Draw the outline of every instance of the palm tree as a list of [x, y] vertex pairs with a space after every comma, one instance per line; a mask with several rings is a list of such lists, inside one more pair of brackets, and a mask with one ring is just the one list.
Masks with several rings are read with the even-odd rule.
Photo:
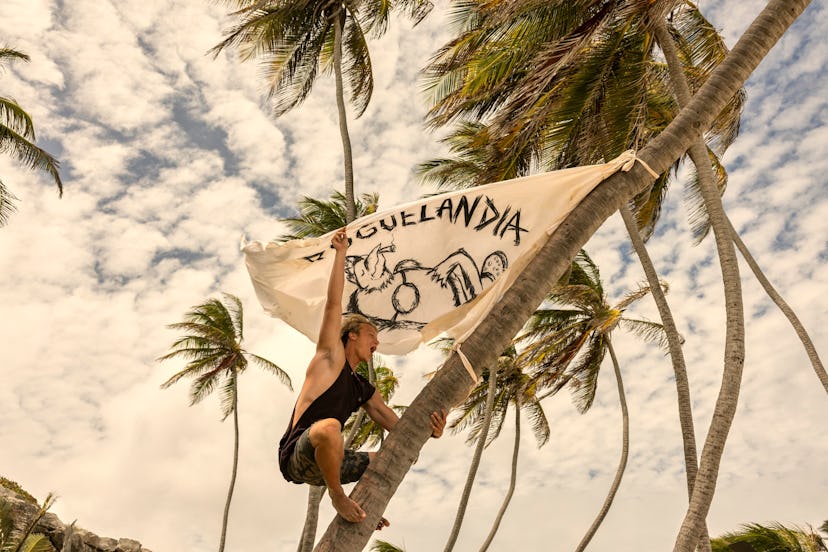
[[577, 548], [578, 552], [584, 550], [609, 510], [622, 478], [628, 456], [629, 440], [629, 420], [620, 368], [611, 341], [612, 332], [619, 326], [648, 341], [654, 341], [666, 347], [666, 336], [662, 326], [649, 321], [629, 318], [624, 315], [627, 308], [651, 292], [647, 285], [628, 293], [616, 306], [610, 306], [603, 288], [598, 268], [585, 252], [581, 251], [575, 258], [568, 283], [556, 287], [547, 298], [551, 306], [538, 309], [531, 317], [526, 329], [517, 341], [526, 343], [526, 348], [521, 354], [521, 362], [533, 367], [533, 377], [537, 385], [553, 395], [566, 386], [571, 389], [579, 412], [586, 413], [594, 401], [600, 369], [607, 351], [611, 356], [617, 383], [622, 412], [622, 448], [621, 459], [611, 488], [599, 514]]
[[[51, 176], [58, 188], [59, 195], [62, 196], [63, 187], [59, 172], [59, 162], [49, 153], [35, 145], [36, 140], [33, 122], [29, 114], [13, 99], [0, 96], [0, 153], [8, 153], [24, 166], [33, 170], [44, 171]], [[16, 210], [15, 205], [16, 197], [0, 179], [0, 227], [5, 226], [10, 215]], [[6, 63], [17, 60], [29, 61], [29, 56], [19, 51], [9, 48], [0, 48], [0, 72]]]
[[229, 511], [237, 473], [239, 438], [238, 409], [238, 378], [247, 368], [249, 362], [277, 376], [282, 383], [292, 390], [290, 376], [273, 362], [242, 349], [243, 331], [243, 308], [240, 300], [234, 295], [223, 293], [224, 302], [213, 298], [187, 312], [183, 322], [170, 324], [168, 328], [185, 332], [183, 336], [177, 339], [170, 347], [170, 352], [157, 360], [162, 361], [181, 358], [187, 361], [186, 366], [162, 384], [161, 388], [167, 388], [183, 378], [194, 379], [190, 389], [190, 406], [198, 403], [210, 394], [217, 386], [221, 387], [222, 422], [232, 413], [234, 424], [234, 448], [231, 480], [223, 514], [219, 552], [224, 550]]
[[238, 46], [242, 60], [262, 58], [270, 99], [274, 100], [274, 112], [277, 117], [302, 103], [310, 93], [319, 70], [334, 72], [340, 131], [344, 156], [345, 194], [349, 222], [356, 217], [351, 144], [348, 131], [343, 76], [347, 79], [351, 102], [358, 118], [363, 114], [371, 98], [373, 87], [372, 67], [366, 37], [369, 32], [378, 38], [386, 32], [391, 11], [402, 12], [418, 24], [432, 9], [431, 0], [399, 0], [395, 2], [376, 0], [365, 2], [339, 2], [304, 0], [281, 2], [274, 0], [223, 0], [238, 9], [234, 14], [241, 20], [212, 51], [214, 55], [231, 46]]
[[754, 524], [744, 525], [740, 531], [728, 533], [711, 541], [713, 552], [729, 552], [733, 551], [748, 552], [824, 552], [828, 550], [822, 538], [811, 528], [805, 529], [798, 527], [788, 527], [775, 523], [770, 525]]
[[[510, 405], [514, 406], [515, 432], [511, 462], [510, 483], [506, 494], [488, 535], [481, 547], [481, 552], [488, 549], [496, 534], [515, 490], [517, 477], [517, 468], [521, 431], [521, 412], [525, 412], [530, 423], [530, 427], [539, 447], [547, 443], [550, 435], [550, 426], [537, 393], [538, 389], [524, 369], [515, 346], [510, 346], [498, 357], [496, 373], [484, 370], [479, 384], [459, 408], [460, 416], [452, 423], [452, 427], [458, 430], [469, 428], [467, 443], [475, 442], [480, 443], [485, 447], [492, 443], [501, 433]], [[495, 380], [492, 408], [489, 404], [492, 385], [491, 379]], [[485, 410], [490, 413], [488, 423], [485, 417]]]
[[[661, 132], [676, 109], [667, 86], [667, 71], [652, 55], [652, 33], [645, 32], [646, 11], [621, 4], [591, 11], [562, 9], [559, 5], [539, 6], [531, 0], [511, 4], [508, 19], [501, 10], [487, 10], [476, 4], [466, 4], [468, 12], [474, 12], [475, 24], [442, 50], [427, 71], [436, 94], [431, 123], [439, 125], [459, 115], [488, 116], [492, 121], [489, 126], [476, 125], [474, 134], [468, 131], [474, 123], [464, 122], [459, 130], [447, 139], [458, 156], [421, 165], [425, 177], [444, 185], [464, 178], [467, 185], [491, 181], [492, 175], [507, 178], [524, 174], [535, 163], [554, 169], [599, 162], [601, 158], [611, 158]], [[666, 331], [676, 382], [689, 493], [694, 483], [697, 457], [688, 382], [681, 339], [631, 210], [625, 205], [620, 210], [649, 283]], [[726, 49], [715, 31], [709, 32], [697, 9], [687, 10], [696, 27], [686, 25], [687, 44], [706, 61], [693, 75], [701, 83]], [[671, 171], [665, 171], [648, 192], [636, 198], [636, 210], [645, 238], [651, 235], [660, 211], [660, 203], [671, 180]], [[737, 94], [710, 134], [709, 139], [725, 149], [734, 139], [743, 95]], [[539, 88], [535, 65], [544, 66], [547, 86]], [[507, 64], [499, 61], [505, 57], [533, 60], [531, 66], [517, 61]], [[518, 43], [503, 37], [516, 36]]]
[[0, 552], [55, 552], [55, 549], [46, 535], [34, 532], [36, 526], [54, 503], [55, 497], [50, 493], [29, 520], [15, 520], [10, 503], [0, 498]]
[[[628, 201], [650, 187], [652, 178], [643, 167], [636, 165], [627, 173], [616, 174], [600, 185], [569, 214], [486, 318], [480, 323], [463, 344], [463, 352], [478, 377], [484, 367], [494, 362], [497, 351], [503, 351], [552, 286], [570, 266], [570, 260], [604, 221]], [[453, 353], [411, 404], [372, 462], [351, 495], [367, 512], [366, 522], [356, 525], [334, 520], [315, 549], [320, 552], [333, 550], [348, 552], [363, 549], [371, 535], [371, 524], [376, 522], [429, 436], [427, 421], [432, 411], [448, 408], [463, 401], [473, 383], [460, 356]], [[638, 155], [659, 175], [667, 170], [694, 141], [700, 128], [708, 128], [774, 44], [809, 4], [809, 0], [770, 0], [729, 54], [699, 89], [689, 105], [678, 114], [661, 133], [640, 150]], [[679, 550], [690, 551], [696, 546], [685, 540]]]
[[456, 432], [468, 429], [467, 444], [475, 443], [475, 450], [453, 527], [444, 550], [448, 552], [454, 548], [469, 499], [471, 489], [484, 448], [488, 447], [500, 434], [510, 405], [515, 406], [515, 433], [511, 466], [510, 485], [490, 531], [480, 550], [487, 550], [496, 533], [514, 492], [516, 484], [521, 425], [520, 420], [521, 411], [526, 412], [539, 447], [547, 443], [550, 433], [549, 424], [536, 393], [537, 388], [531, 384], [529, 376], [523, 372], [515, 346], [509, 346], [498, 358], [494, 370], [484, 369], [480, 381], [459, 408], [459, 416], [448, 426]]

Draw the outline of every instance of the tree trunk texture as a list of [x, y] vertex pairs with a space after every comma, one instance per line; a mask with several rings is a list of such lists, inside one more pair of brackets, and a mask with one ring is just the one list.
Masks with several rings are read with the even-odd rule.
[[788, 319], [802, 343], [817, 376], [826, 392], [828, 394], [828, 376], [814, 345], [806, 329], [794, 312], [769, 281], [730, 222], [728, 220], [733, 237], [734, 242], [740, 253], [767, 294]]
[[515, 401], [515, 433], [513, 450], [511, 467], [510, 484], [509, 488], [499, 510], [489, 534], [481, 547], [480, 552], [486, 552], [491, 544], [498, 530], [502, 520], [508, 507], [516, 487], [517, 467], [520, 444], [520, 414], [521, 408], [519, 404]]
[[[682, 341], [652, 261], [637, 227], [634, 216], [626, 204], [619, 210], [648, 282], [667, 336], [668, 346], [676, 382], [678, 411], [683, 443], [688, 494], [688, 500], [691, 495], [698, 468], [698, 458], [692, 412], [692, 405], [685, 361], [682, 348]], [[703, 552], [712, 551], [706, 526], [702, 530], [699, 549]]]
[[608, 513], [621, 482], [626, 467], [629, 451], [629, 416], [620, 367], [609, 337], [607, 335], [607, 347], [610, 354], [616, 379], [622, 415], [622, 449], [620, 461], [613, 481], [607, 496], [596, 518], [576, 548], [576, 552], [583, 552], [595, 534]]
[[235, 484], [237, 473], [239, 450], [239, 429], [238, 416], [237, 395], [238, 391], [237, 382], [237, 376], [235, 370], [231, 376], [234, 380], [233, 410], [234, 432], [234, 449], [232, 471], [231, 479], [223, 515], [221, 534], [219, 546], [219, 552], [224, 551], [229, 516], [229, 511]]
[[[627, 173], [617, 173], [595, 188], [564, 220], [495, 307], [463, 344], [462, 348], [478, 376], [483, 366], [492, 365], [500, 351], [504, 350], [555, 282], [567, 269], [573, 257], [605, 220], [632, 198], [651, 184], [653, 178], [637, 164]], [[463, 401], [474, 383], [455, 352], [413, 401], [351, 494], [352, 498], [366, 511], [367, 517], [362, 523], [352, 524], [336, 516], [317, 546], [316, 551], [358, 552], [365, 547], [385, 508], [430, 435], [429, 414], [442, 408], [447, 410]], [[663, 172], [696, 141], [794, 20], [809, 5], [809, 0], [771, 0], [767, 6], [692, 100], [661, 133], [638, 154], [657, 173]]]
[[453, 526], [443, 552], [451, 552], [456, 542], [468, 503], [471, 491], [478, 469], [489, 431], [496, 392], [497, 380], [497, 375], [496, 368], [492, 368], [490, 373], [487, 398], [486, 402], [483, 422], [467, 476], [465, 486], [463, 490]]
[[351, 143], [348, 129], [342, 73], [342, 38], [346, 16], [345, 9], [340, 7], [338, 13], [334, 15], [336, 19], [334, 23], [334, 67], [339, 124], [344, 157], [344, 172], [347, 221], [351, 223], [356, 217], [353, 166]]

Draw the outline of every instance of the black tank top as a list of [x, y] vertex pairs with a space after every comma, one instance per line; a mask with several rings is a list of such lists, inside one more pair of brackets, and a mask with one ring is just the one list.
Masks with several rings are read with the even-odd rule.
[[352, 371], [347, 361], [336, 380], [316, 399], [311, 403], [296, 423], [292, 424], [295, 411], [295, 406], [291, 415], [286, 432], [281, 439], [279, 445], [279, 463], [281, 471], [286, 480], [291, 481], [286, 472], [289, 459], [301, 434], [317, 421], [328, 418], [336, 418], [343, 427], [350, 415], [371, 398], [375, 389], [364, 377]]

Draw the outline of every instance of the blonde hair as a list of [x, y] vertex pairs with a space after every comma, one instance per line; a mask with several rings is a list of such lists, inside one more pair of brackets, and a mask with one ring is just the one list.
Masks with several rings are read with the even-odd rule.
[[360, 314], [353, 313], [349, 313], [342, 317], [340, 336], [344, 347], [347, 342], [349, 333], [353, 332], [354, 333], [359, 334], [361, 324], [367, 324], [377, 329], [375, 325], [366, 317]]

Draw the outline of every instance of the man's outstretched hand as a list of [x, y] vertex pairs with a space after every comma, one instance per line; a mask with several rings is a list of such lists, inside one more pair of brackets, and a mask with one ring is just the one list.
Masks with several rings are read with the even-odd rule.
[[447, 415], [446, 411], [441, 409], [439, 412], [435, 412], [431, 414], [431, 426], [432, 432], [431, 436], [434, 438], [439, 438], [442, 436], [446, 423], [447, 419]]
[[349, 244], [347, 236], [347, 227], [343, 227], [336, 231], [336, 232], [332, 238], [332, 245], [335, 250], [340, 251], [347, 251]]

